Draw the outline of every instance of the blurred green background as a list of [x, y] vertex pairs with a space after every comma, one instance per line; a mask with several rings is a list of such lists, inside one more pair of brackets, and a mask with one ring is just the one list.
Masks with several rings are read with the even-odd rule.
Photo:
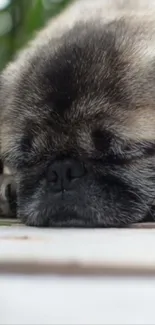
[[63, 10], [72, 0], [0, 0], [0, 70], [4, 68], [8, 61], [13, 57], [14, 53], [26, 43], [33, 35], [34, 31], [38, 29], [45, 24], [46, 21], [51, 17], [53, 17]]

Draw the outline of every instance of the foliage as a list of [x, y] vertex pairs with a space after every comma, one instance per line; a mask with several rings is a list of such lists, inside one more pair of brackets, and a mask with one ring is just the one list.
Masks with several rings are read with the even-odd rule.
[[16, 51], [20, 48], [32, 37], [35, 30], [41, 28], [49, 18], [54, 16], [60, 12], [67, 4], [73, 0], [0, 0], [0, 70], [5, 66], [7, 62], [11, 59]]

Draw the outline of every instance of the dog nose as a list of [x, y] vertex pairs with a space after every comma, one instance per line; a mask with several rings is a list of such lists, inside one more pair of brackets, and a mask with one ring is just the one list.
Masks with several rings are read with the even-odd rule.
[[80, 178], [84, 176], [86, 171], [84, 165], [79, 161], [68, 159], [64, 159], [66, 160], [56, 161], [50, 166], [48, 176], [48, 180], [52, 185], [52, 189], [57, 192], [71, 189], [73, 185], [73, 181]]

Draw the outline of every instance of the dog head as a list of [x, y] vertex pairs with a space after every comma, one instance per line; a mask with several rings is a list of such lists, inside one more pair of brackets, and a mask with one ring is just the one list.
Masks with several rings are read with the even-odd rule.
[[[7, 73], [2, 76], [4, 85], [2, 87], [3, 98], [2, 129], [1, 133], [2, 143], [2, 155], [5, 163], [15, 170], [17, 186], [17, 209], [18, 215], [27, 225], [46, 226], [84, 226], [88, 227], [109, 226], [119, 226], [144, 219], [150, 210], [155, 194], [155, 44], [155, 32], [145, 21], [141, 24], [120, 19], [104, 26], [97, 26], [93, 23], [76, 26], [63, 37], [60, 42], [53, 40], [29, 58], [23, 66], [14, 65], [15, 74], [10, 81]], [[15, 72], [21, 70], [17, 78]]]

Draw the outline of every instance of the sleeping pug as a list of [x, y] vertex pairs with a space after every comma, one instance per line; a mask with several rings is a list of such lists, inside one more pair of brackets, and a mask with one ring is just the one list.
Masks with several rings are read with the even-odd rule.
[[[5, 195], [5, 202], [12, 209], [9, 200], [13, 197], [16, 204], [16, 214], [26, 225], [44, 227], [119, 227], [144, 220], [148, 217], [154, 219], [152, 207], [155, 196], [155, 0], [150, 0], [79, 0], [72, 3], [64, 12], [47, 24], [45, 28], [37, 33], [36, 37], [21, 51], [2, 73], [0, 79], [0, 89], [1, 157], [4, 167], [8, 169], [10, 174], [10, 183], [5, 181], [8, 175], [3, 174], [2, 181], [1, 201]], [[9, 216], [9, 209], [3, 213]], [[12, 182], [16, 184], [15, 191]], [[3, 204], [0, 209], [5, 210]]]

